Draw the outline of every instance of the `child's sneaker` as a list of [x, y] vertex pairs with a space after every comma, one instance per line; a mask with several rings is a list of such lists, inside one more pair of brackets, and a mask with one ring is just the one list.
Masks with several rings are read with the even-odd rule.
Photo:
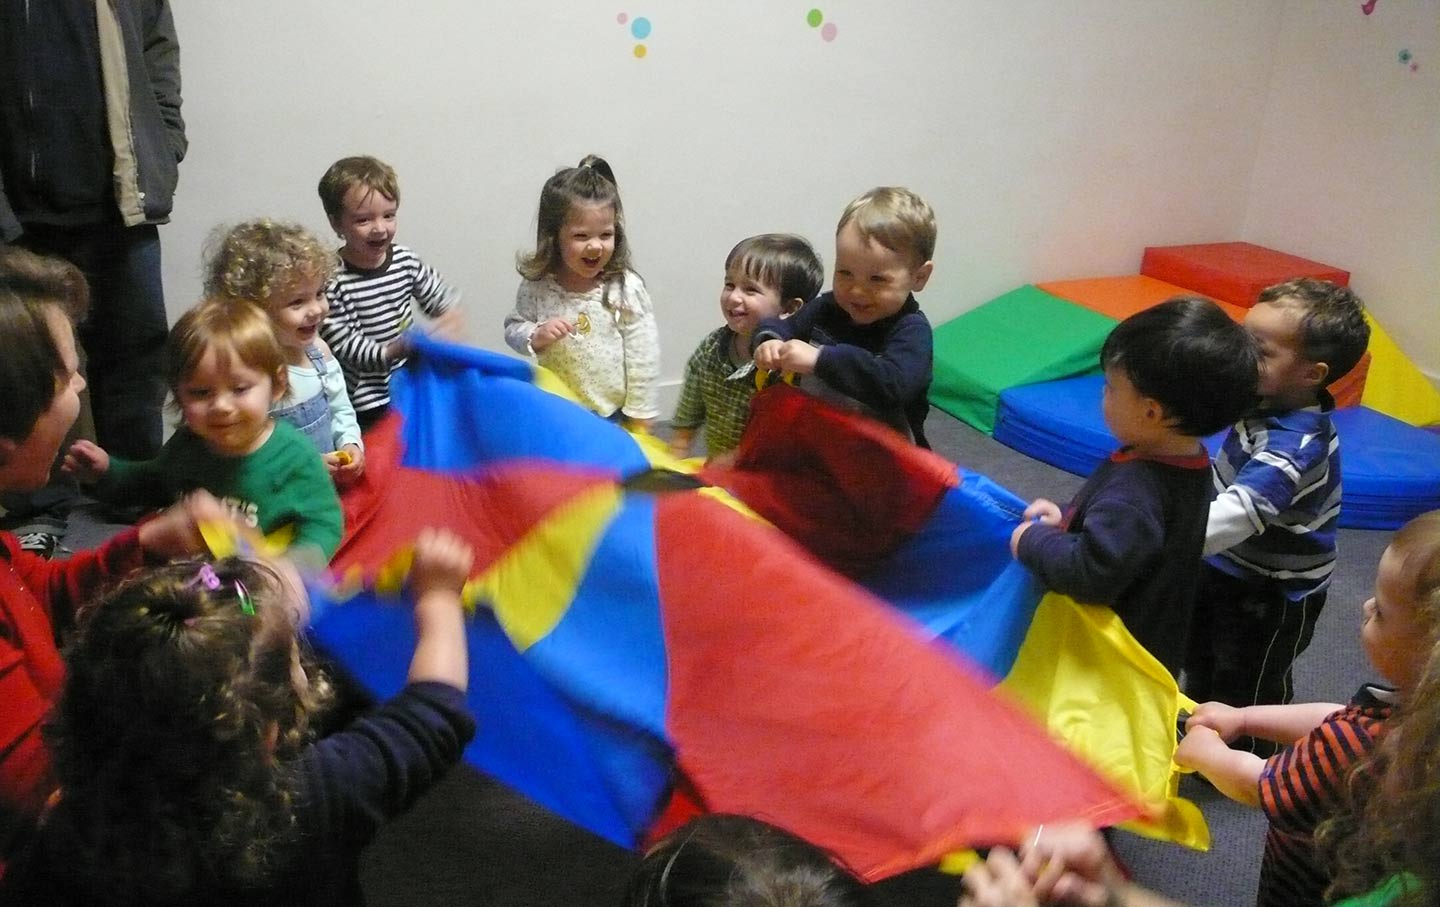
[[21, 549], [38, 555], [47, 559], [52, 558], [59, 545], [60, 536], [48, 531], [38, 530], [21, 534], [17, 537]]

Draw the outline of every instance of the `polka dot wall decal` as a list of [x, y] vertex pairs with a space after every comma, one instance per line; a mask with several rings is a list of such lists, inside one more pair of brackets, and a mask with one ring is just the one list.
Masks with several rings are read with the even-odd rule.
[[625, 12], [621, 12], [616, 15], [616, 20], [618, 24], [623, 25], [628, 21], [628, 14]]
[[[638, 16], [632, 20], [627, 12], [622, 11], [616, 15], [616, 23], [622, 26], [629, 25], [628, 32], [638, 41], [642, 42], [651, 35], [652, 25], [648, 17]], [[632, 54], [637, 59], [642, 59], [647, 56], [648, 50], [644, 43], [636, 43], [633, 47]]]
[[642, 59], [646, 56], [647, 50], [644, 44], [637, 44], [634, 48], [634, 56], [638, 59]]
[[833, 42], [837, 35], [837, 26], [832, 22], [825, 22], [823, 12], [818, 8], [811, 8], [806, 15], [806, 22], [812, 28], [819, 28], [821, 39], [827, 42]]
[[651, 32], [651, 24], [647, 17], [637, 17], [631, 25], [631, 34], [638, 40], [643, 40], [647, 38]]
[[1403, 64], [1408, 64], [1412, 58], [1411, 52], [1407, 49], [1402, 49], [1398, 55], [1399, 62]]

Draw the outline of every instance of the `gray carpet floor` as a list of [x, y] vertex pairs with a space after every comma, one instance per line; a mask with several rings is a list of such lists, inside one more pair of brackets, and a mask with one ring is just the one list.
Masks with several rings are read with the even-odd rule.
[[[384, 829], [366, 855], [363, 882], [372, 905], [608, 905], [617, 903], [636, 857], [574, 826], [468, 767], [460, 766], [404, 816]], [[1188, 778], [1181, 791], [1202, 807], [1214, 836], [1211, 850], [1200, 853], [1122, 833], [1114, 834], [1114, 846], [1138, 881], [1187, 904], [1231, 907], [1253, 903], [1265, 821], [1257, 812], [1232, 803], [1207, 786]], [[1368, 597], [1388, 533], [1341, 530], [1339, 566], [1313, 642], [1297, 663], [1297, 699], [1344, 702], [1371, 674], [1358, 643], [1359, 606]], [[1042, 495], [1063, 503], [1080, 487], [1081, 479], [1025, 457], [935, 410], [926, 427], [936, 451], [965, 467], [988, 475], [1026, 500]], [[930, 870], [918, 870], [875, 886], [879, 903], [899, 907], [951, 907], [957, 898], [958, 880]], [[65, 545], [78, 549], [98, 543], [115, 530], [84, 510], [74, 517]]]

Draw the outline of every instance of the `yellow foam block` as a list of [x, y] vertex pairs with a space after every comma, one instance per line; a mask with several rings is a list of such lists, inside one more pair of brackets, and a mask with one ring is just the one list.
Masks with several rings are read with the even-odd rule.
[[1440, 392], [1418, 368], [1371, 316], [1367, 312], [1366, 317], [1371, 329], [1369, 345], [1371, 360], [1361, 403], [1365, 406], [1415, 426], [1425, 426], [1440, 423]]

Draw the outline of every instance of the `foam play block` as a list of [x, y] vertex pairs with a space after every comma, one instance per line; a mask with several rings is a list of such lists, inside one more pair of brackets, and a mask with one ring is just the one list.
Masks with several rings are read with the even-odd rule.
[[1000, 392], [1008, 388], [1098, 370], [1099, 349], [1117, 321], [1040, 290], [1031, 284], [1003, 295], [934, 328], [934, 375], [929, 397], [932, 404], [981, 431], [992, 433]]
[[1141, 274], [1174, 284], [1213, 298], [1245, 307], [1254, 305], [1262, 289], [1294, 278], [1311, 277], [1327, 280], [1340, 285], [1348, 285], [1349, 271], [1245, 242], [1218, 243], [1145, 248], [1142, 259]]
[[1329, 385], [1327, 389], [1335, 400], [1336, 409], [1361, 405], [1367, 382], [1372, 356], [1368, 349], [1356, 365], [1347, 373]]
[[[1175, 296], [1194, 296], [1195, 291], [1144, 275], [1129, 275], [1038, 283], [1039, 289], [1120, 321]], [[1243, 320], [1246, 309], [1231, 303], [1215, 300], [1237, 322]]]
[[1416, 426], [1440, 424], [1440, 393], [1373, 318], [1367, 313], [1371, 334], [1368, 351], [1372, 357], [1361, 403], [1372, 409]]
[[[1346, 528], [1395, 529], [1420, 513], [1440, 508], [1440, 434], [1421, 429], [1363, 406], [1334, 411], [1333, 420], [1339, 437], [1342, 474], [1342, 502], [1339, 525]], [[1090, 474], [1119, 444], [1105, 425], [1101, 413], [1103, 375], [1082, 376], [1007, 389], [1000, 396], [995, 439], [1035, 459], [1081, 476]], [[1220, 447], [1227, 433], [1222, 431], [1204, 440], [1212, 456]]]

